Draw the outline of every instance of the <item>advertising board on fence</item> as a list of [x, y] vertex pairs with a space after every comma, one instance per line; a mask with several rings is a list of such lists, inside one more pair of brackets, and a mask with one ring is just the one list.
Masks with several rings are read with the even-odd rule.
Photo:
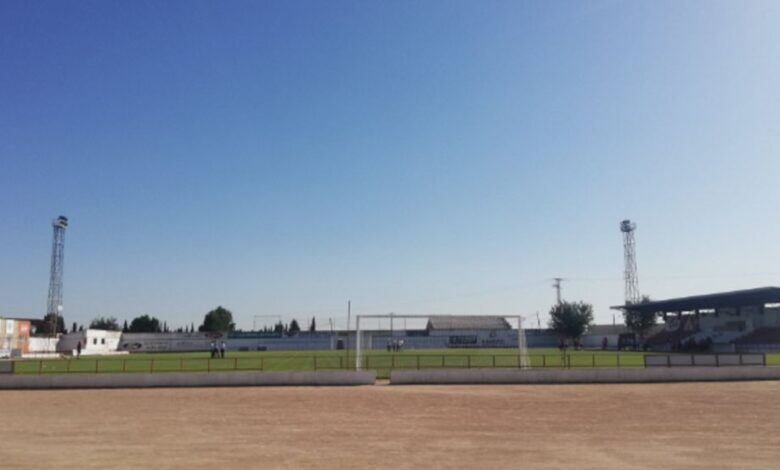
[[765, 365], [765, 354], [738, 354], [679, 354], [657, 355], [647, 355], [644, 357], [645, 367], [664, 367], [697, 366], [710, 366], [714, 367], [727, 366], [761, 366]]

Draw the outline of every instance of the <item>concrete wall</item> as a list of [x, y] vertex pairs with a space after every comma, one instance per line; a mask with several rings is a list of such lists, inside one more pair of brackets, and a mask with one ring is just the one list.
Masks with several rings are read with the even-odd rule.
[[42, 337], [29, 337], [29, 353], [52, 353], [56, 352], [58, 342], [60, 338]]
[[77, 344], [81, 342], [82, 348], [81, 355], [105, 355], [117, 352], [122, 334], [121, 332], [95, 329], [88, 329], [84, 331], [65, 334], [60, 337], [57, 346], [57, 351], [62, 353], [76, 355]]
[[367, 371], [266, 372], [258, 372], [187, 373], [183, 372], [167, 373], [125, 373], [115, 374], [111, 373], [87, 374], [83, 373], [40, 375], [0, 375], [0, 389], [60, 389], [83, 388], [141, 388], [164, 387], [214, 387], [237, 386], [282, 386], [305, 385], [309, 386], [372, 385], [375, 380], [375, 372]]
[[780, 380], [780, 367], [680, 367], [682, 368], [618, 369], [542, 370], [538, 369], [523, 370], [517, 369], [457, 369], [397, 370], [391, 371], [390, 384], [397, 384], [564, 384], [587, 383], [631, 383], [721, 381], [760, 380]]

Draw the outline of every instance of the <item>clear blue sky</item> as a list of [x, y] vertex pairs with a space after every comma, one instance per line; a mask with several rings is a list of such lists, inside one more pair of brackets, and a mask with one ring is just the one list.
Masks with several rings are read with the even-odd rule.
[[780, 2], [723, 1], [463, 2], [270, 2], [34, 2], [0, 1], [0, 315], [42, 316], [46, 303], [52, 218], [63, 213], [71, 219], [65, 245], [64, 312], [68, 324], [107, 314], [123, 320], [148, 312], [175, 326], [201, 321], [204, 313], [219, 304], [232, 309], [240, 327], [251, 327], [253, 314], [343, 319], [347, 298], [356, 313], [477, 314], [545, 314], [555, 298], [548, 277], [564, 276], [564, 298], [593, 302], [598, 322], [612, 322], [610, 307], [623, 301], [620, 219], [636, 219], [640, 289], [655, 298], [780, 283]]

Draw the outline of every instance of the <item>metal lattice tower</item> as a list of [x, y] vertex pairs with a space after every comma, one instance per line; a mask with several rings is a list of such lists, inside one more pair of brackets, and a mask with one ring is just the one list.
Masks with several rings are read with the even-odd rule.
[[634, 233], [636, 229], [636, 224], [627, 219], [621, 222], [620, 227], [622, 234], [623, 232], [624, 260], [625, 300], [626, 304], [639, 302], [640, 298], [638, 283], [635, 246], [635, 240]]
[[56, 336], [58, 317], [63, 308], [62, 303], [62, 285], [64, 254], [64, 239], [65, 231], [68, 225], [68, 219], [64, 216], [60, 216], [52, 222], [53, 228], [53, 240], [47, 308], [47, 314], [50, 315], [51, 328], [50, 333]]

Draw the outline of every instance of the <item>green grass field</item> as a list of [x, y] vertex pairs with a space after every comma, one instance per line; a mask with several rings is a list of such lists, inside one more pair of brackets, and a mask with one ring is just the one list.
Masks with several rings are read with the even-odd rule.
[[[226, 359], [209, 359], [209, 352], [181, 353], [145, 353], [117, 356], [91, 356], [78, 359], [35, 359], [15, 361], [14, 372], [20, 374], [136, 372], [224, 371], [239, 370], [292, 371], [349, 369], [354, 367], [354, 351], [327, 351], [228, 352]], [[378, 377], [387, 377], [392, 368], [486, 368], [497, 367], [510, 368], [518, 366], [517, 349], [445, 349], [440, 350], [412, 350], [395, 353], [373, 350], [363, 356], [363, 369], [376, 370]], [[563, 355], [556, 349], [531, 349], [529, 355], [532, 367], [570, 368], [591, 367], [643, 367], [643, 352], [570, 351]]]
[[[31, 359], [15, 361], [14, 372], [20, 374], [139, 372], [152, 372], [157, 373], [189, 371], [194, 372], [248, 370], [277, 371], [304, 371], [350, 369], [354, 367], [354, 351], [316, 351], [228, 352], [226, 359], [209, 359], [209, 352], [181, 353], [144, 353], [116, 356], [91, 356], [78, 359]], [[445, 368], [518, 368], [517, 349], [442, 349], [437, 350], [411, 350], [395, 353], [373, 350], [363, 356], [363, 369], [376, 371], [378, 378], [388, 377], [390, 369]], [[643, 358], [646, 353], [625, 351], [618, 353], [614, 351], [568, 351], [564, 356], [558, 349], [529, 349], [530, 364], [533, 368], [643, 367]], [[780, 366], [780, 354], [767, 355], [767, 365]]]

